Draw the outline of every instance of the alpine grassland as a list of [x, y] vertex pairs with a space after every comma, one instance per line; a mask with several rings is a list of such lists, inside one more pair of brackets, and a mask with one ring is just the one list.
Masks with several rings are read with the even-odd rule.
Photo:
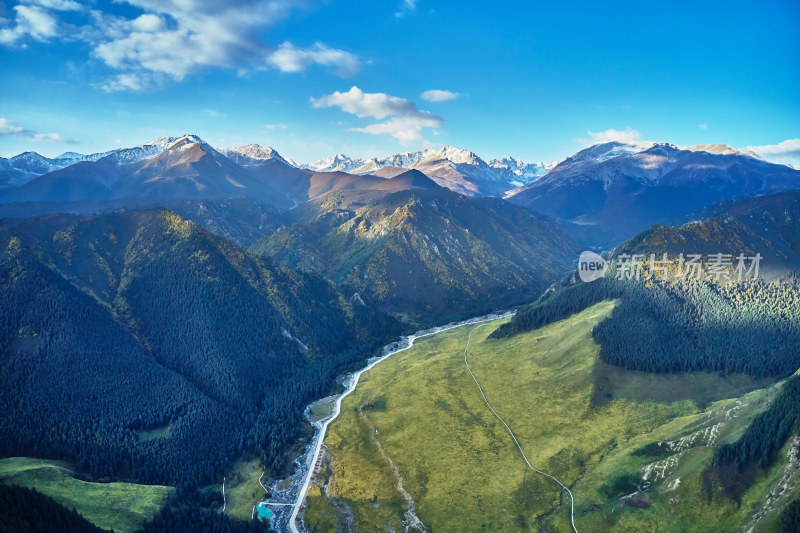
[[[722, 523], [730, 531], [749, 523], [756, 509], [787, 472], [793, 484], [794, 471], [787, 467], [788, 444], [778, 459], [737, 502], [727, 496], [709, 473], [717, 445], [737, 439], [756, 415], [766, 410], [782, 384], [735, 374], [695, 373], [660, 375], [609, 367], [598, 360], [599, 347], [592, 338], [592, 329], [611, 314], [617, 301], [604, 301], [566, 319], [532, 331], [498, 339], [486, 339], [505, 319], [453, 329], [418, 341], [413, 348], [393, 356], [363, 375], [355, 392], [344, 400], [340, 417], [332, 423], [326, 442], [328, 453], [309, 495], [305, 523], [312, 531], [334, 531], [347, 523], [359, 532], [400, 530], [416, 516], [435, 531], [571, 531], [568, 497], [554, 481], [529, 469], [505, 427], [489, 410], [464, 365], [464, 351], [470, 331], [469, 364], [492, 406], [514, 431], [531, 465], [552, 475], [572, 489], [575, 499], [575, 523], [579, 531], [693, 531], [702, 516], [715, 516], [715, 522], [705, 521], [709, 532]], [[788, 493], [773, 501], [758, 527], [776, 524], [782, 505], [788, 502]]]
[[[232, 518], [245, 521], [251, 520], [254, 506], [265, 497], [265, 492], [258, 480], [265, 471], [257, 458], [243, 459], [237, 460], [230, 475], [225, 479], [225, 495], [226, 501], [225, 512]], [[214, 488], [221, 491], [221, 485]]]
[[35, 489], [67, 508], [74, 509], [90, 522], [101, 528], [121, 533], [138, 531], [158, 513], [173, 489], [165, 486], [115, 482], [109, 483], [87, 482], [75, 477], [70, 465], [66, 463], [21, 457], [14, 457], [0, 460], [0, 483], [12, 484]]

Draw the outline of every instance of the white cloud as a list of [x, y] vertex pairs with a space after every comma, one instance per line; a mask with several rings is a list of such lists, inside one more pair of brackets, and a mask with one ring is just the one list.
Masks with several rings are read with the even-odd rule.
[[70, 144], [75, 144], [76, 142], [65, 138], [61, 135], [57, 133], [48, 133], [38, 134], [39, 133], [32, 135], [31, 140], [35, 142], [52, 142]]
[[395, 12], [395, 16], [399, 18], [404, 16], [405, 14], [413, 12], [416, 10], [416, 6], [417, 0], [404, 0], [400, 6], [399, 11]]
[[608, 129], [608, 130], [597, 132], [588, 131], [589, 139], [583, 138], [574, 139], [574, 141], [588, 146], [596, 144], [615, 141], [616, 142], [633, 142], [641, 139], [641, 134], [637, 131], [627, 126], [625, 130]]
[[362, 118], [369, 117], [377, 119], [392, 118], [386, 121], [357, 128], [350, 128], [349, 131], [355, 131], [377, 135], [387, 134], [392, 136], [402, 144], [409, 144], [415, 142], [426, 142], [421, 132], [426, 128], [440, 128], [445, 121], [440, 117], [427, 111], [419, 110], [415, 104], [409, 100], [384, 93], [366, 93], [354, 85], [348, 92], [337, 91], [329, 95], [309, 99], [314, 108], [331, 107], [338, 107], [346, 112]]
[[[37, 41], [44, 41], [56, 35], [57, 33], [57, 22], [55, 17], [42, 7], [34, 5], [18, 5], [13, 8], [15, 15], [15, 25], [12, 27], [0, 29], [0, 44], [13, 45], [17, 44], [27, 36]], [[0, 23], [5, 23], [5, 19], [0, 19]]]
[[767, 160], [778, 163], [789, 164], [797, 167], [800, 163], [800, 139], [789, 139], [774, 145], [748, 146], [747, 150], [754, 152]]
[[96, 9], [85, 10], [86, 25], [70, 26], [57, 20], [56, 11], [84, 9], [74, 0], [28, 0], [29, 4], [16, 6], [14, 21], [0, 19], [0, 44], [23, 45], [27, 39], [43, 41], [57, 37], [64, 39], [81, 40], [89, 44], [92, 56], [118, 72], [117, 76], [96, 85], [106, 91], [139, 91], [157, 87], [167, 80], [180, 81], [188, 75], [211, 68], [231, 69], [241, 73], [256, 69], [276, 68], [285, 72], [298, 72], [315, 65], [327, 66], [342, 76], [354, 75], [363, 62], [355, 55], [347, 51], [331, 48], [319, 42], [308, 48], [300, 48], [286, 41], [276, 49], [264, 42], [264, 30], [289, 15], [294, 8], [308, 4], [308, 0], [229, 0], [225, 2], [214, 2], [207, 0], [116, 0], [139, 9], [141, 13], [131, 17], [113, 15]]
[[699, 123], [697, 127], [702, 130], [708, 130], [709, 127], [707, 123]]
[[155, 76], [145, 73], [132, 73], [128, 74], [119, 74], [112, 78], [98, 85], [104, 92], [108, 92], [131, 91], [135, 92], [142, 91], [156, 87], [160, 82], [160, 77]]
[[442, 102], [446, 101], [453, 100], [459, 97], [459, 93], [449, 91], [445, 90], [440, 90], [435, 89], [431, 90], [428, 90], [421, 93], [420, 98], [427, 101], [434, 102]]
[[410, 144], [416, 142], [424, 142], [426, 141], [420, 132], [425, 128], [440, 128], [443, 124], [443, 119], [433, 114], [423, 111], [418, 111], [417, 114], [395, 117], [385, 122], [374, 124], [361, 128], [350, 128], [349, 131], [355, 131], [377, 135], [384, 134], [390, 135], [404, 145]]
[[31, 130], [27, 130], [17, 123], [13, 121], [8, 120], [4, 118], [0, 118], [0, 137], [5, 136], [28, 136], [36, 133]]
[[35, 142], [54, 142], [71, 144], [76, 142], [63, 137], [57, 133], [39, 133], [34, 130], [25, 128], [18, 123], [4, 118], [0, 118], [0, 137], [16, 136], [23, 137]]
[[360, 117], [373, 117], [379, 119], [392, 115], [397, 115], [413, 113], [417, 111], [416, 104], [406, 99], [389, 95], [384, 93], [364, 93], [358, 86], [353, 86], [349, 91], [344, 93], [337, 91], [329, 95], [323, 96], [317, 99], [310, 98], [313, 108], [330, 107], [335, 106], [339, 107], [344, 111]]
[[48, 8], [59, 11], [80, 11], [85, 8], [78, 2], [71, 0], [29, 0], [29, 2]]
[[332, 49], [319, 42], [315, 43], [313, 47], [307, 48], [299, 48], [287, 41], [279, 46], [277, 50], [270, 55], [267, 60], [270, 65], [283, 72], [297, 72], [307, 69], [312, 63], [335, 68], [334, 73], [341, 76], [346, 77], [354, 75], [361, 68], [361, 60], [355, 55], [339, 49]]

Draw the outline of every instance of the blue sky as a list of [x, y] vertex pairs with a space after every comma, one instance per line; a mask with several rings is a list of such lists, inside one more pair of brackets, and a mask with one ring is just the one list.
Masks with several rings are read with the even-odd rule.
[[161, 136], [194, 132], [219, 148], [257, 142], [296, 160], [306, 161], [341, 152], [354, 157], [374, 156], [447, 144], [475, 151], [485, 159], [510, 155], [531, 161], [558, 160], [593, 142], [609, 139], [642, 139], [680, 144], [725, 143], [741, 148], [755, 147], [771, 160], [800, 163], [800, 7], [797, 0], [753, 2], [509, 2], [406, 0], [284, 0], [211, 2], [207, 0], [146, 0], [77, 2], [73, 0], [0, 1], [0, 156], [32, 150], [51, 156], [66, 151], [93, 152], [140, 144]]

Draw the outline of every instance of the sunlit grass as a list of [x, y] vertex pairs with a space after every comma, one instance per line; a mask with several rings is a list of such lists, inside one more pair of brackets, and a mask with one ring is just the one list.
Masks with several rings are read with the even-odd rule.
[[165, 486], [124, 483], [95, 483], [82, 481], [73, 477], [68, 464], [60, 462], [19, 457], [0, 460], [0, 482], [33, 488], [50, 497], [60, 504], [70, 509], [74, 508], [89, 521], [101, 528], [123, 533], [138, 531], [143, 527], [146, 521], [152, 519], [158, 512], [173, 489]]
[[[644, 496], [652, 505], [646, 509], [625, 508], [617, 496], [604, 494], [600, 487], [623, 475], [640, 476], [642, 467], [658, 459], [633, 453], [654, 441], [671, 440], [724, 420], [715, 443], [734, 440], [774, 394], [774, 387], [744, 393], [769, 384], [742, 376], [724, 377], [714, 374], [655, 375], [609, 368], [597, 362], [599, 347], [591, 337], [592, 327], [609, 315], [615, 302], [602, 302], [568, 319], [528, 333], [501, 340], [485, 340], [502, 321], [480, 325], [473, 333], [469, 353], [470, 365], [494, 407], [514, 429], [531, 463], [571, 486], [575, 495], [576, 523], [580, 531], [689, 531], [707, 516], [709, 524], [724, 523], [732, 530], [746, 522], [755, 506], [779, 475], [779, 465], [746, 494], [741, 508], [719, 495], [703, 502], [703, 473], [713, 457], [714, 447], [703, 446], [685, 451], [667, 481], [658, 481]], [[340, 417], [332, 424], [326, 443], [333, 457], [326, 495], [316, 489], [309, 500], [308, 521], [316, 532], [330, 530], [332, 508], [326, 498], [336, 498], [351, 507], [358, 531], [400, 531], [406, 506], [396, 487], [397, 480], [376, 447], [376, 438], [400, 470], [404, 487], [414, 499], [418, 517], [435, 531], [534, 531], [543, 526], [554, 531], [570, 531], [566, 498], [553, 481], [528, 470], [506, 430], [490, 413], [464, 367], [463, 354], [467, 336], [473, 326], [466, 326], [418, 341], [414, 348], [394, 356], [363, 375], [356, 391], [344, 400]], [[724, 415], [743, 393], [736, 416], [729, 420]], [[676, 476], [682, 479], [675, 489], [666, 489]]]
[[263, 469], [258, 459], [254, 458], [249, 460], [243, 459], [236, 461], [232, 473], [226, 478], [225, 493], [227, 503], [225, 512], [233, 519], [250, 521], [254, 507], [266, 494], [259, 482], [259, 477], [263, 474]]

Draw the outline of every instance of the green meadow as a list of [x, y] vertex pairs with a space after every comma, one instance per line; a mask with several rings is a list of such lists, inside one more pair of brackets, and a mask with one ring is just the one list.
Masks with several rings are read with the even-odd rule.
[[[341, 415], [331, 426], [325, 442], [329, 452], [315, 486], [310, 489], [305, 522], [310, 531], [335, 531], [348, 521], [358, 532], [401, 530], [409, 505], [398, 485], [408, 492], [420, 522], [436, 531], [570, 531], [568, 498], [553, 481], [528, 469], [504, 426], [490, 413], [464, 365], [464, 346], [472, 329], [469, 363], [492, 405], [513, 429], [531, 463], [571, 487], [575, 497], [575, 523], [580, 531], [694, 531], [700, 515], [713, 517], [729, 531], [746, 524], [766, 495], [784, 473], [785, 456], [745, 494], [740, 506], [719, 494], [704, 494], [703, 476], [717, 444], [735, 439], [775, 394], [776, 386], [742, 376], [721, 376], [714, 374], [655, 375], [610, 368], [597, 361], [599, 347], [590, 336], [593, 327], [610, 314], [616, 302], [604, 301], [563, 321], [500, 341], [486, 339], [504, 320], [458, 328], [417, 341], [413, 348], [393, 356], [363, 375], [355, 392], [344, 400]], [[778, 512], [789, 498], [787, 492], [758, 523], [758, 529], [772, 530]], [[673, 442], [675, 453], [652, 452], [659, 442]], [[650, 482], [643, 480], [649, 467]]]
[[[231, 475], [226, 479], [225, 492], [227, 503], [225, 513], [235, 519], [249, 521], [252, 515], [254, 506], [265, 497], [265, 492], [258, 481], [264, 470], [257, 458], [250, 459], [240, 459], [235, 463]], [[216, 488], [221, 491], [221, 486]]]
[[89, 521], [101, 528], [121, 533], [138, 531], [158, 512], [173, 489], [167, 486], [145, 485], [126, 483], [99, 483], [82, 481], [74, 477], [69, 465], [65, 463], [21, 457], [0, 459], [0, 482], [7, 484], [14, 484], [34, 489], [50, 497], [63, 506], [75, 509]]

